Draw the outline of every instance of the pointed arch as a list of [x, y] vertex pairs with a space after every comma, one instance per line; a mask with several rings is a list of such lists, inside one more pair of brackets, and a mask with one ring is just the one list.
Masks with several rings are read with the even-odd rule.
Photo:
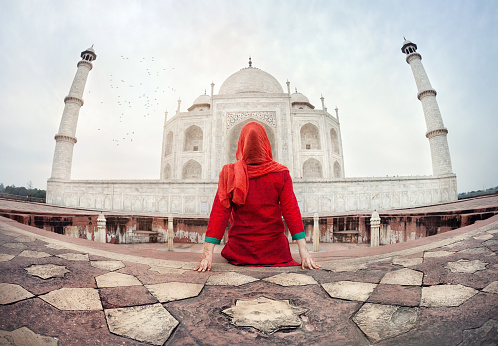
[[320, 142], [320, 137], [318, 127], [310, 123], [307, 123], [301, 127], [300, 131], [301, 141], [301, 149], [306, 150], [306, 149], [310, 150], [321, 149]]
[[163, 174], [164, 179], [171, 179], [172, 177], [172, 173], [171, 166], [168, 162], [165, 166], [164, 171], [164, 176]]
[[198, 161], [191, 159], [184, 164], [182, 172], [182, 179], [201, 179], [202, 175], [202, 167]]
[[338, 154], [339, 154], [339, 144], [338, 135], [335, 129], [333, 127], [330, 131], [330, 135], [331, 141], [332, 151]]
[[322, 178], [322, 167], [321, 163], [317, 160], [313, 158], [310, 158], [304, 162], [303, 167], [303, 178], [305, 179], [309, 179]]
[[277, 149], [275, 139], [275, 135], [271, 127], [264, 123], [254, 118], [248, 118], [247, 120], [240, 122], [233, 127], [230, 132], [228, 136], [228, 144], [227, 148], [228, 158], [228, 162], [236, 162], [236, 152], [239, 138], [242, 127], [249, 122], [252, 121], [258, 122], [260, 124], [265, 128], [270, 144], [272, 152], [273, 159], [277, 161]]
[[186, 151], [202, 151], [203, 137], [203, 133], [202, 129], [198, 126], [194, 125], [190, 125], [185, 131], [184, 142], [184, 146], [183, 150]]
[[340, 164], [336, 161], [335, 161], [333, 169], [334, 173], [334, 178], [340, 178], [342, 177], [341, 168]]
[[165, 150], [165, 156], [172, 154], [173, 150], [173, 135], [172, 131], [169, 131], [166, 137]]

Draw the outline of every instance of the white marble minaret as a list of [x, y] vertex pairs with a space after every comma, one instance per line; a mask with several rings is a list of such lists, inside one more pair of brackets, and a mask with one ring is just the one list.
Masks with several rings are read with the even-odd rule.
[[449, 149], [447, 139], [448, 130], [444, 126], [436, 98], [437, 93], [432, 87], [426, 72], [421, 61], [422, 57], [417, 51], [417, 45], [405, 39], [401, 51], [406, 54], [406, 61], [411, 66], [418, 90], [417, 98], [421, 101], [425, 117], [427, 130], [426, 136], [429, 140], [432, 158], [433, 176], [439, 176], [447, 174], [452, 174], [452, 167]]
[[50, 180], [70, 180], [73, 151], [74, 144], [78, 141], [75, 137], [80, 107], [83, 106], [83, 93], [89, 72], [92, 68], [92, 61], [96, 59], [96, 55], [93, 48], [89, 48], [81, 53], [82, 60], [77, 63], [77, 71], [68, 95], [64, 98], [65, 105], [58, 133], [55, 136], [56, 144], [53, 161], [52, 171]]

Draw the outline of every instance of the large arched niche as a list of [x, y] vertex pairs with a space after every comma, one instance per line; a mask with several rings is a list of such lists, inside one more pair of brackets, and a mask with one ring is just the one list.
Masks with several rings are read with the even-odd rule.
[[164, 176], [163, 174], [164, 179], [171, 179], [172, 177], [172, 173], [171, 166], [168, 162], [165, 166], [164, 171]]
[[339, 154], [339, 143], [338, 136], [336, 130], [332, 128], [330, 131], [331, 143], [332, 147], [332, 151], [338, 154]]
[[304, 162], [303, 167], [303, 178], [306, 179], [311, 179], [322, 178], [322, 167], [321, 163], [317, 160], [313, 158], [310, 158]]
[[273, 159], [277, 161], [277, 147], [275, 141], [275, 136], [274, 132], [271, 127], [264, 123], [253, 119], [248, 119], [233, 126], [233, 127], [230, 131], [228, 138], [227, 153], [228, 151], [228, 162], [232, 163], [236, 161], [236, 153], [238, 141], [242, 127], [249, 122], [254, 121], [264, 126], [269, 139], [272, 151]]
[[334, 178], [340, 178], [342, 177], [340, 164], [336, 161], [335, 162], [333, 167], [334, 173]]
[[320, 149], [320, 137], [318, 127], [310, 123], [307, 123], [301, 127], [300, 133], [301, 137], [301, 149], [306, 150], [310, 150]]
[[185, 131], [184, 143], [184, 147], [183, 150], [186, 151], [202, 151], [203, 137], [203, 132], [201, 128], [195, 125], [190, 125]]
[[169, 131], [166, 137], [165, 154], [165, 156], [172, 154], [173, 148], [173, 135], [172, 131]]
[[182, 179], [201, 179], [202, 177], [202, 167], [200, 163], [196, 161], [191, 159], [184, 164], [182, 172]]

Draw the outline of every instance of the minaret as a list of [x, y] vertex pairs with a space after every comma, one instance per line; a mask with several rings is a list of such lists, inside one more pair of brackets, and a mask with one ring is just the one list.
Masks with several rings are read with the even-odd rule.
[[65, 105], [58, 133], [55, 136], [56, 144], [53, 161], [51, 179], [62, 180], [70, 180], [72, 163], [73, 149], [74, 145], [77, 141], [75, 136], [80, 108], [84, 105], [82, 97], [89, 71], [92, 69], [92, 61], [96, 59], [96, 55], [93, 48], [89, 48], [81, 53], [82, 60], [77, 63], [77, 71], [68, 95], [64, 100]]
[[417, 45], [405, 39], [401, 51], [406, 54], [406, 62], [410, 65], [417, 85], [418, 91], [417, 98], [421, 101], [426, 122], [427, 131], [426, 136], [429, 140], [431, 152], [433, 172], [434, 177], [447, 174], [452, 174], [452, 167], [449, 149], [447, 139], [448, 130], [444, 126], [436, 98], [437, 93], [432, 87], [425, 70], [421, 62], [422, 57], [417, 51]]

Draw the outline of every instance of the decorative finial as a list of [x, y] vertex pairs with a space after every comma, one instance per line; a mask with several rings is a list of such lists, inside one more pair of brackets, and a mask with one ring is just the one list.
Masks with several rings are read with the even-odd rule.
[[406, 42], [406, 39], [403, 35], [403, 37]]
[[249, 57], [249, 67], [252, 67], [252, 64], [251, 57]]
[[206, 95], [206, 88], [205, 91], [204, 95]]
[[297, 88], [296, 86], [295, 89], [295, 93], [298, 93]]
[[94, 44], [92, 44], [91, 48], [93, 48]]

